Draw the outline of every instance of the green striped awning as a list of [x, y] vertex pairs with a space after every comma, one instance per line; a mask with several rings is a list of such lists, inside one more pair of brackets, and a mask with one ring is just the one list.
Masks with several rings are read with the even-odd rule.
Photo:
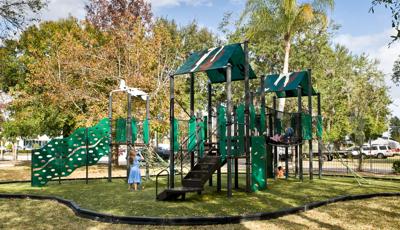
[[[202, 72], [206, 72], [209, 78], [212, 83], [220, 83], [226, 81], [226, 73], [225, 69], [228, 63], [232, 63], [232, 81], [244, 80], [244, 73], [245, 55], [241, 44], [237, 43], [224, 46], [216, 47], [206, 50], [199, 52], [192, 53], [184, 63], [184, 64], [180, 66], [174, 75], [178, 75], [191, 73]], [[250, 65], [249, 74], [249, 79], [253, 79], [257, 77]]]
[[[281, 98], [292, 97], [297, 97], [297, 90], [298, 86], [301, 86], [302, 92], [302, 96], [307, 96], [309, 91], [308, 88], [309, 81], [308, 77], [309, 73], [308, 71], [303, 71], [299, 72], [293, 72], [286, 74], [278, 74], [268, 75], [265, 80], [264, 86], [265, 88], [265, 92], [276, 92], [277, 97]], [[311, 95], [316, 95], [316, 92], [313, 87], [312, 90]]]

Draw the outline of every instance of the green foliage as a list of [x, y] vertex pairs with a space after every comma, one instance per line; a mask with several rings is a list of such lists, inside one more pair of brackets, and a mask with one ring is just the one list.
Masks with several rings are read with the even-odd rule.
[[6, 145], [6, 149], [8, 150], [12, 150], [12, 146], [14, 146], [10, 143]]
[[396, 160], [398, 161], [394, 161], [393, 164], [393, 169], [395, 173], [400, 173], [400, 160]]
[[392, 76], [392, 80], [395, 84], [399, 86], [400, 84], [400, 54], [399, 56], [395, 62], [393, 66], [392, 72], [393, 70]]
[[[387, 118], [389, 114], [388, 106], [390, 102], [387, 89], [384, 83], [384, 74], [377, 69], [377, 62], [364, 55], [353, 55], [346, 47], [331, 44], [331, 40], [338, 26], [334, 24], [327, 25], [327, 17], [322, 11], [316, 10], [313, 19], [296, 28], [296, 32], [292, 36], [292, 45], [290, 51], [290, 71], [296, 71], [304, 69], [312, 69], [313, 85], [321, 94], [322, 114], [324, 118], [324, 129], [323, 140], [330, 142], [341, 142], [346, 135], [351, 135], [354, 141], [363, 143], [366, 139], [376, 137], [386, 130]], [[250, 48], [253, 62], [252, 64], [258, 75], [282, 72], [285, 60], [284, 31], [276, 18], [285, 17], [283, 13], [275, 10], [279, 4], [287, 1], [269, 1], [249, 0], [246, 9], [243, 13], [246, 17], [239, 19], [233, 31], [226, 33], [231, 42], [237, 42], [244, 38], [251, 38]], [[286, 110], [297, 110], [296, 100], [288, 100]], [[226, 27], [229, 23], [226, 18], [222, 25]], [[253, 82], [252, 88], [256, 88], [259, 82]], [[305, 100], [302, 108], [307, 108]], [[316, 100], [312, 102], [315, 108]], [[272, 101], [268, 97], [266, 101]]]
[[395, 116], [390, 119], [390, 135], [392, 139], [400, 142], [400, 120], [399, 118]]

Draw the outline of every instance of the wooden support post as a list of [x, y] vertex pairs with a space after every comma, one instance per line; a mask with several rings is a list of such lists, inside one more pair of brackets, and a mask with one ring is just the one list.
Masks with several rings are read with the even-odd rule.
[[[302, 100], [302, 90], [301, 86], [298, 86], [297, 90], [298, 96], [298, 126], [299, 130], [298, 131], [300, 139], [301, 141], [302, 139]], [[303, 180], [303, 166], [302, 147], [302, 143], [301, 145], [300, 143], [298, 151], [299, 153], [298, 159], [299, 157], [299, 178], [302, 182]]]
[[231, 118], [232, 109], [231, 106], [231, 80], [232, 66], [229, 62], [226, 69], [226, 90], [227, 96], [226, 105], [227, 107], [226, 111], [227, 123], [227, 196], [228, 198], [232, 197], [232, 164], [231, 143], [231, 123], [232, 125]]
[[[318, 137], [318, 161], [319, 165], [318, 170], [319, 179], [323, 178], [322, 177], [322, 138], [320, 137]], [[319, 92], [317, 95], [317, 108], [318, 116], [321, 116], [321, 97]]]
[[170, 184], [170, 188], [174, 188], [174, 178], [175, 174], [174, 163], [174, 134], [175, 136], [174, 129], [174, 77], [172, 74], [170, 77], [170, 160], [169, 165], [170, 181], [169, 186]]
[[[308, 72], [308, 107], [309, 113], [312, 120], [312, 82], [311, 73], [311, 69], [309, 69]], [[312, 139], [312, 135], [311, 133], [311, 138], [308, 142], [309, 146], [309, 179], [312, 180], [313, 180], [313, 152]]]

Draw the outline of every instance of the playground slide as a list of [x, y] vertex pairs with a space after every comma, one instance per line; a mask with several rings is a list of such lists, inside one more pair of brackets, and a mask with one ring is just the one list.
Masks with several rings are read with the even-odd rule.
[[31, 182], [32, 186], [44, 186], [46, 183], [54, 178], [65, 177], [71, 174], [77, 168], [88, 165], [88, 166], [96, 164], [101, 157], [108, 155], [110, 150], [109, 141], [109, 122], [108, 117], [100, 121], [97, 125], [87, 128], [80, 128], [76, 130], [68, 137], [61, 139], [52, 139], [48, 144], [41, 148], [32, 151], [32, 169]]

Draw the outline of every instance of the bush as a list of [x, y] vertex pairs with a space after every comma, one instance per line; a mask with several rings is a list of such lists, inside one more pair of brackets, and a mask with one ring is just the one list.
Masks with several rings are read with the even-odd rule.
[[398, 161], [394, 161], [393, 164], [393, 169], [395, 172], [396, 173], [400, 173], [400, 160], [396, 160]]

